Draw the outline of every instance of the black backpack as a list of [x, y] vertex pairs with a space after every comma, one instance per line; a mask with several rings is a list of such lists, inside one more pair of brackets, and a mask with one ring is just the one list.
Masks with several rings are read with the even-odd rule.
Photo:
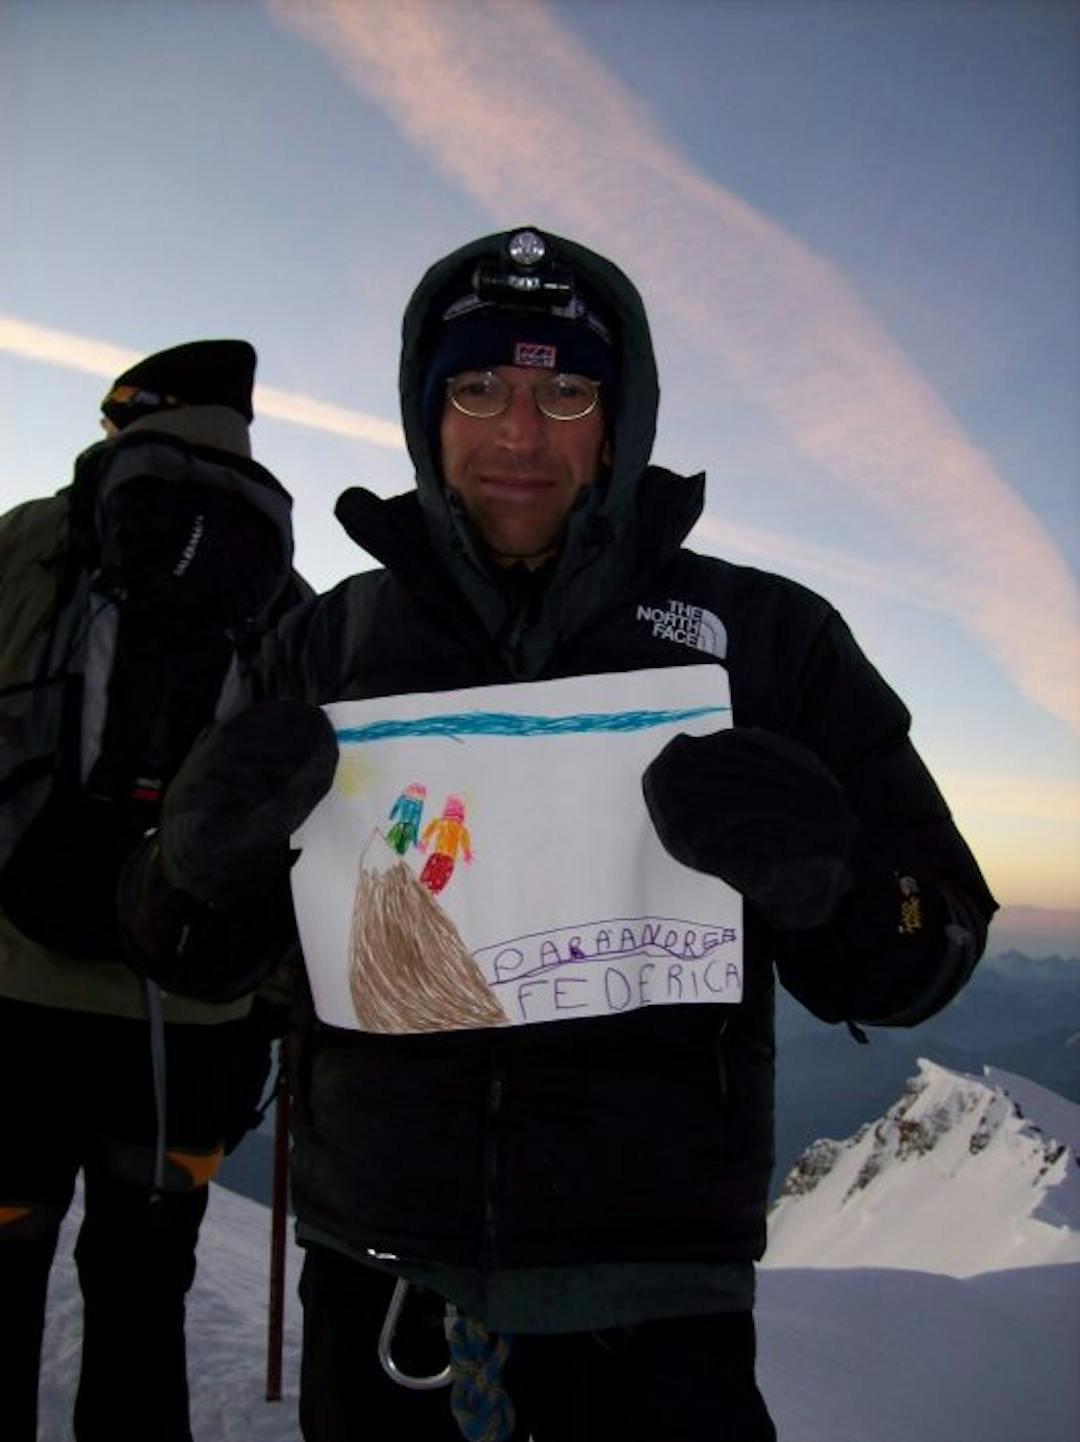
[[[198, 734], [213, 718], [227, 674], [249, 662], [269, 621], [302, 593], [291, 568], [290, 497], [267, 470], [242, 457], [143, 430], [94, 447], [80, 458], [73, 483], [60, 497], [19, 508], [7, 556], [0, 537], [0, 627], [35, 613], [19, 657], [4, 654], [0, 685], [0, 905], [21, 933], [55, 950], [87, 959], [122, 957], [113, 903], [118, 872], [140, 839], [156, 824], [163, 792]], [[33, 506], [52, 507], [56, 542], [48, 565], [34, 545], [20, 546]]]

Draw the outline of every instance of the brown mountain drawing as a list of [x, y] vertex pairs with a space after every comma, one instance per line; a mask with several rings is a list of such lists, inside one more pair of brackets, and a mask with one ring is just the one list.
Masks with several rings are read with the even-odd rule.
[[452, 921], [377, 831], [362, 856], [354, 904], [350, 948], [350, 987], [356, 1015], [362, 1030], [384, 1033], [440, 1031], [505, 1025], [507, 1018]]

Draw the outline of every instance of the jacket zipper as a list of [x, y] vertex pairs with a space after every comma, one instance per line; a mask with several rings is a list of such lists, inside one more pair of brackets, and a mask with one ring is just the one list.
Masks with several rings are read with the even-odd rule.
[[516, 677], [522, 673], [524, 663], [521, 651], [524, 634], [528, 625], [528, 609], [526, 603], [522, 602], [517, 607], [513, 615], [506, 639], [505, 652], [511, 672]]
[[501, 1116], [504, 1088], [504, 1071], [501, 1065], [495, 1063], [488, 1085], [487, 1110], [487, 1135], [485, 1145], [484, 1188], [484, 1213], [483, 1262], [486, 1269], [494, 1269], [498, 1259], [498, 1245], [497, 1238], [498, 1222], [496, 1198], [499, 1175], [499, 1165], [498, 1124]]

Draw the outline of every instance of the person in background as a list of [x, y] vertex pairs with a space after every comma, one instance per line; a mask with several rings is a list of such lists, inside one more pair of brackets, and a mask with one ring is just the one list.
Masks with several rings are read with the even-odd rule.
[[252, 1000], [253, 982], [241, 976], [232, 998], [210, 1004], [159, 994], [127, 965], [114, 907], [117, 877], [129, 853], [157, 821], [162, 796], [196, 735], [212, 720], [227, 671], [247, 668], [264, 629], [311, 590], [292, 572], [291, 499], [278, 481], [252, 458], [249, 436], [256, 353], [245, 340], [199, 340], [150, 355], [118, 377], [100, 404], [106, 438], [77, 457], [72, 483], [53, 497], [25, 502], [0, 519], [0, 1129], [0, 1427], [6, 1442], [34, 1442], [47, 1285], [60, 1229], [82, 1172], [84, 1209], [75, 1250], [83, 1301], [83, 1344], [73, 1422], [77, 1442], [190, 1442], [184, 1313], [211, 1176], [256, 1117], [281, 1008]]
[[[301, 1421], [306, 1442], [409, 1442], [458, 1436], [560, 1442], [767, 1442], [776, 1435], [755, 1378], [754, 1263], [763, 1255], [773, 1143], [774, 977], [826, 1022], [905, 1027], [932, 1015], [963, 987], [981, 953], [995, 902], [909, 736], [909, 715], [828, 602], [788, 579], [695, 553], [683, 544], [703, 508], [704, 476], [679, 476], [651, 462], [660, 389], [645, 310], [636, 288], [613, 262], [575, 242], [527, 227], [475, 240], [435, 263], [405, 309], [399, 389], [416, 490], [385, 500], [357, 488], [340, 497], [336, 514], [356, 543], [382, 563], [295, 610], [268, 642], [251, 702], [208, 736], [179, 776], [159, 833], [127, 870], [124, 913], [133, 958], [165, 984], [198, 992], [229, 984], [230, 956], [178, 945], [191, 918], [243, 906], [243, 885], [265, 887], [272, 856], [283, 880], [287, 837], [325, 791], [335, 747], [325, 703], [577, 678], [618, 681], [633, 671], [662, 698], [672, 668], [697, 665], [729, 690], [734, 724], [707, 734], [679, 734], [623, 779], [627, 813], [708, 890], [723, 881], [743, 898], [743, 987], [739, 1003], [642, 1005], [612, 1014], [393, 1035], [322, 1023], [309, 1007], [295, 1045], [293, 1192], [304, 1259]], [[397, 1386], [376, 1356], [384, 1313], [403, 1282], [409, 1288], [395, 1343], [398, 1369], [436, 1374], [447, 1358], [438, 1323], [450, 1303], [451, 1395]], [[243, 821], [247, 795], [262, 797], [258, 823]], [[213, 780], [233, 774], [235, 795]]]

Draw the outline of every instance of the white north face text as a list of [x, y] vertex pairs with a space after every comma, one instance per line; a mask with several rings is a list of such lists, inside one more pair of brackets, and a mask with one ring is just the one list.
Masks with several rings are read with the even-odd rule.
[[685, 645], [721, 659], [726, 658], [727, 640], [726, 630], [721, 620], [709, 610], [682, 601], [671, 599], [663, 606], [638, 605], [637, 619], [650, 625], [654, 637]]

